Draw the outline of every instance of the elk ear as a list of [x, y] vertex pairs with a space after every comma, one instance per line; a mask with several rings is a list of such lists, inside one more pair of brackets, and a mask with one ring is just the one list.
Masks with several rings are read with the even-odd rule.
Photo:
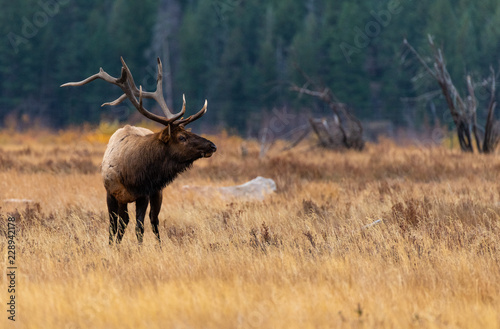
[[171, 134], [171, 132], [170, 125], [169, 125], [161, 131], [160, 136], [160, 140], [161, 140], [165, 143], [167, 143], [169, 141]]

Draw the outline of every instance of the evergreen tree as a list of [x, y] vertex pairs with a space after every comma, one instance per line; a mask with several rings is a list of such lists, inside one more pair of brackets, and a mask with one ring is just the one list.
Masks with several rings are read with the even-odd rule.
[[[116, 77], [120, 74], [120, 56], [124, 57], [135, 76], [136, 82], [148, 90], [155, 88], [156, 56], [162, 56], [166, 72], [165, 89], [169, 103], [179, 109], [184, 93], [188, 101], [189, 111], [200, 106], [207, 97], [211, 110], [202, 124], [230, 127], [241, 133], [247, 130], [256, 131], [248, 123], [259, 124], [258, 114], [283, 106], [328, 111], [319, 101], [299, 97], [288, 90], [289, 83], [301, 84], [304, 80], [295, 67], [299, 66], [316, 81], [331, 89], [341, 101], [349, 104], [361, 119], [390, 119], [400, 124], [404, 115], [402, 98], [417, 96], [435, 88], [434, 82], [421, 74], [421, 68], [405, 56], [401, 44], [404, 37], [424, 52], [427, 46], [426, 34], [431, 33], [446, 52], [447, 66], [459, 89], [465, 89], [465, 73], [477, 78], [487, 76], [490, 65], [497, 66], [500, 49], [500, 3], [495, 0], [472, 2], [465, 0], [380, 1], [274, 0], [269, 1], [217, 0], [147, 0], [140, 2], [129, 0], [78, 0], [57, 2], [53, 0], [26, 0], [19, 2], [3, 1], [0, 13], [0, 31], [4, 38], [0, 46], [0, 125], [8, 114], [18, 119], [22, 117], [58, 127], [87, 121], [97, 123], [103, 115], [125, 121], [134, 110], [125, 102], [121, 107], [101, 109], [99, 105], [121, 93], [112, 86], [98, 83], [79, 88], [59, 89], [61, 83], [77, 80], [96, 73], [101, 66]], [[387, 11], [396, 4], [400, 6], [388, 16]], [[437, 99], [432, 102], [438, 109], [442, 100]], [[151, 101], [146, 106], [155, 108]]]

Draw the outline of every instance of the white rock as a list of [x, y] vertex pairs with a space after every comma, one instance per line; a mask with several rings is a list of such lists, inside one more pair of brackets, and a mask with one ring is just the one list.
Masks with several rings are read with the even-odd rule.
[[214, 192], [218, 192], [222, 197], [229, 198], [240, 198], [257, 200], [261, 201], [265, 199], [266, 196], [275, 192], [276, 190], [276, 183], [271, 179], [266, 178], [259, 176], [252, 180], [241, 185], [222, 187], [207, 187], [185, 186], [182, 188], [190, 190], [195, 190], [212, 196]]
[[35, 201], [28, 199], [4, 199], [3, 202], [8, 203], [32, 203]]

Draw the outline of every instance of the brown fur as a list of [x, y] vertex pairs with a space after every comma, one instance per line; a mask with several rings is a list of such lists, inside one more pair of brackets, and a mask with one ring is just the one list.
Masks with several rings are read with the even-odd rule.
[[[168, 126], [158, 133], [154, 133], [148, 129], [127, 125], [114, 133], [111, 137], [104, 155], [101, 170], [102, 175], [107, 193], [107, 200], [110, 219], [110, 244], [114, 239], [114, 235], [118, 233], [116, 242], [120, 242], [128, 222], [127, 203], [136, 202], [136, 211], [137, 223], [136, 232], [139, 242], [142, 242], [144, 227], [143, 221], [148, 203], [151, 203], [150, 217], [154, 232], [158, 240], [160, 240], [158, 229], [158, 214], [161, 208], [161, 193], [163, 188], [176, 178], [178, 174], [189, 168], [194, 161], [202, 157], [210, 157], [216, 150], [215, 145], [208, 140], [188, 131], [181, 125], [174, 125]], [[117, 229], [118, 219], [120, 225]]]

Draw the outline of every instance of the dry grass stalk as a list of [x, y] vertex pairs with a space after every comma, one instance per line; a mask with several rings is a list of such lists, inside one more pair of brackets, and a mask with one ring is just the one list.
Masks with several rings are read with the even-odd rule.
[[[217, 136], [210, 138], [219, 146], [220, 154], [196, 166], [165, 190], [159, 228], [166, 237], [161, 251], [150, 237], [139, 249], [134, 234], [126, 234], [120, 248], [108, 247], [105, 192], [97, 170], [104, 148], [103, 144], [51, 143], [2, 144], [2, 159], [9, 159], [0, 167], [1, 199], [28, 199], [36, 202], [28, 204], [0, 203], [0, 233], [6, 234], [6, 215], [15, 215], [18, 224], [17, 247], [19, 270], [19, 328], [164, 328], [169, 327], [240, 328], [289, 328], [322, 327], [353, 328], [428, 327], [496, 328], [500, 322], [500, 196], [498, 187], [500, 158], [494, 154], [484, 158], [440, 148], [397, 147], [388, 142], [368, 146], [365, 152], [306, 152], [293, 150], [258, 159], [259, 144], [247, 142], [248, 156], [242, 160], [240, 152], [241, 139]], [[258, 175], [274, 178], [279, 192], [262, 202], [232, 202], [201, 196], [192, 191], [179, 192], [185, 184], [225, 186], [246, 181]], [[92, 171], [74, 164], [71, 159], [81, 159], [92, 162]], [[362, 229], [375, 218], [384, 218], [382, 224]], [[1, 255], [6, 255], [6, 242], [2, 239], [0, 246]], [[55, 163], [69, 162], [70, 166], [51, 166]], [[153, 235], [147, 222], [146, 235]], [[5, 296], [5, 279], [1, 294]]]

